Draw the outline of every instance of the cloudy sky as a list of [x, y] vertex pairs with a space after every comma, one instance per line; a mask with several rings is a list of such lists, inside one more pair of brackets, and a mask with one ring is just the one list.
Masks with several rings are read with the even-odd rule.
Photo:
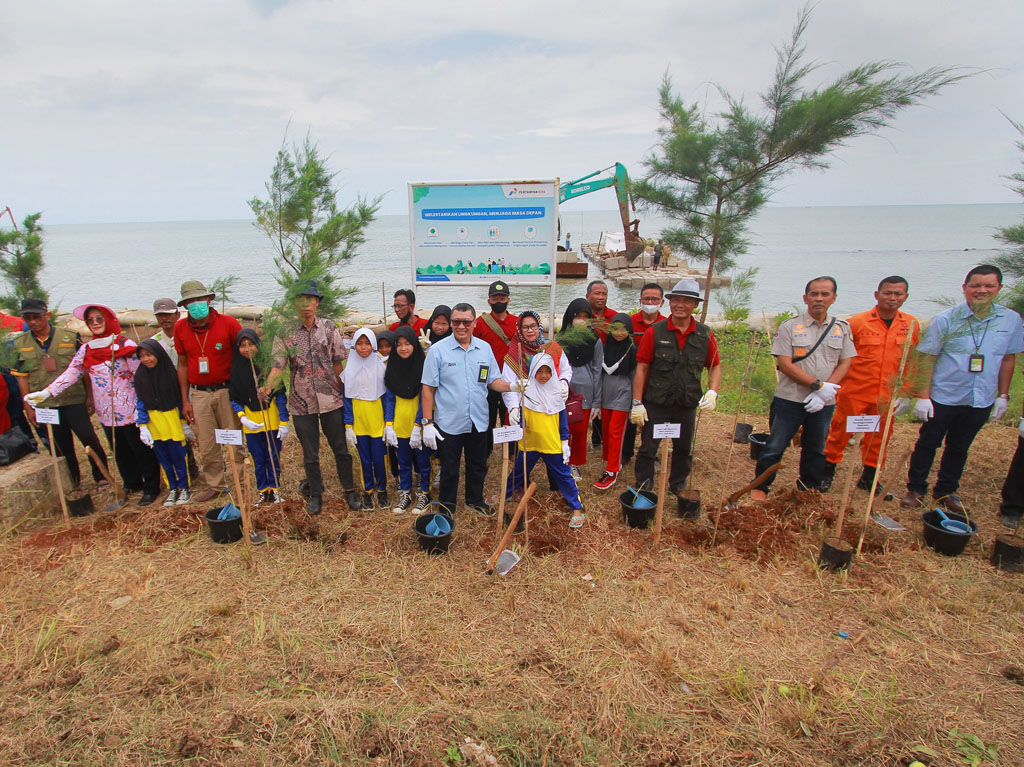
[[[331, 2], [324, 0], [180, 0], [173, 2], [35, 0], [31, 3], [6, 1], [0, 31], [0, 69], [5, 87], [0, 135], [0, 209], [10, 204], [17, 216], [44, 209], [46, 223], [248, 218], [247, 199], [260, 194], [286, 130], [299, 139], [309, 130], [339, 174], [343, 197], [384, 194], [383, 213], [406, 213], [408, 181], [540, 177], [574, 178], [621, 160], [637, 176], [657, 126], [657, 86], [666, 69], [685, 100], [715, 104], [711, 81], [752, 101], [771, 79], [775, 44], [787, 40], [801, 2], [656, 0], [487, 3], [474, 0]], [[897, 60], [916, 70], [935, 65], [978, 67], [986, 71], [903, 115], [878, 137], [860, 138], [837, 154], [829, 172], [791, 175], [773, 202], [782, 205], [834, 205], [1017, 202], [1001, 176], [1017, 169], [1016, 134], [999, 112], [1024, 120], [1024, 4], [1018, 0], [856, 0], [821, 0], [806, 38], [809, 56], [824, 65], [811, 82], [823, 82], [867, 59]], [[614, 207], [610, 192], [572, 203], [597, 210]]]

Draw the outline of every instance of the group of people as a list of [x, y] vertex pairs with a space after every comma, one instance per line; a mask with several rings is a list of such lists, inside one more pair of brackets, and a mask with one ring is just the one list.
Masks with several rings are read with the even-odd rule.
[[[639, 310], [630, 314], [609, 309], [607, 284], [598, 279], [567, 306], [558, 330], [546, 338], [539, 314], [529, 309], [514, 315], [509, 283], [495, 280], [488, 288], [488, 311], [480, 313], [469, 303], [436, 306], [428, 320], [418, 316], [412, 289], [394, 292], [395, 323], [377, 334], [363, 327], [347, 343], [334, 321], [317, 315], [322, 293], [314, 281], [300, 287], [294, 318], [277, 339], [267, 339], [211, 306], [215, 295], [197, 280], [183, 283], [179, 300], [160, 298], [153, 305], [160, 332], [138, 343], [123, 335], [116, 315], [106, 306], [85, 303], [74, 312], [92, 334], [85, 343], [74, 331], [53, 327], [45, 302], [26, 298], [21, 309], [27, 329], [12, 339], [20, 361], [14, 370], [30, 422], [36, 406], [58, 409], [54, 438], [76, 485], [80, 480], [72, 433], [105, 465], [106, 457], [89, 421], [94, 411], [112, 448], [125, 492], [139, 494], [138, 505], [154, 503], [166, 484], [165, 506], [209, 501], [227, 490], [226, 467], [216, 429], [242, 430], [246, 449], [231, 452], [239, 470], [249, 454], [262, 504], [280, 502], [282, 441], [295, 431], [306, 475], [300, 487], [311, 515], [322, 511], [324, 488], [319, 455], [321, 432], [329, 444], [349, 508], [426, 511], [435, 485], [440, 509], [454, 516], [464, 467], [464, 506], [484, 516], [495, 512], [483, 489], [496, 425], [522, 428], [505, 490], [509, 497], [525, 486], [536, 463], [543, 459], [551, 488], [563, 496], [571, 512], [569, 526], [579, 528], [586, 522], [579, 491], [590, 438], [601, 447], [602, 471], [592, 486], [601, 491], [614, 486], [641, 433], [634, 469], [637, 487], [654, 486], [657, 423], [680, 424], [667, 471], [670, 492], [683, 493], [691, 472], [691, 451], [698, 410], [715, 410], [723, 375], [715, 333], [693, 315], [703, 299], [697, 281], [681, 280], [667, 293], [653, 282], [640, 289]], [[754, 499], [765, 499], [775, 478], [768, 470], [777, 463], [801, 430], [798, 488], [827, 492], [849, 441], [848, 415], [887, 415], [895, 398], [897, 414], [911, 408], [923, 424], [910, 463], [904, 506], [922, 505], [936, 451], [946, 441], [933, 494], [935, 502], [957, 512], [964, 508], [957, 492], [970, 444], [985, 421], [1005, 415], [1015, 354], [1024, 350], [1020, 315], [993, 302], [1003, 279], [994, 266], [978, 266], [964, 279], [964, 302], [937, 315], [923, 334], [918, 320], [900, 309], [910, 293], [907, 280], [894, 275], [880, 281], [873, 308], [844, 321], [828, 315], [838, 290], [833, 277], [816, 277], [804, 287], [805, 312], [782, 323], [771, 346], [780, 379], [770, 407], [770, 435], [756, 465]], [[1004, 490], [1003, 522], [1017, 524], [1024, 507], [1024, 427]], [[862, 439], [860, 487], [870, 488], [887, 449], [877, 431]], [[389, 472], [397, 476], [398, 498], [388, 496]], [[360, 487], [355, 480], [353, 454], [359, 455]], [[99, 464], [93, 478], [103, 483]]]

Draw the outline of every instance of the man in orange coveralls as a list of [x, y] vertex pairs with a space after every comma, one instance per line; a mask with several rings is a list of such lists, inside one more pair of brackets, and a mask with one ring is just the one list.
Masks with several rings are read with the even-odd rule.
[[[879, 463], [879, 456], [882, 451], [881, 435], [908, 334], [913, 348], [918, 344], [920, 324], [916, 318], [899, 310], [909, 296], [907, 280], [898, 276], [888, 276], [881, 281], [875, 294], [876, 307], [848, 318], [857, 353], [838, 393], [836, 406], [826, 442], [826, 477], [822, 490], [832, 484], [836, 468], [841, 461], [850, 435], [846, 430], [847, 417], [853, 415], [881, 415], [878, 432], [864, 434], [861, 443], [863, 469], [857, 487], [869, 491]], [[898, 415], [910, 408], [911, 400], [900, 398], [894, 415]], [[911, 377], [909, 369], [905, 369], [904, 389], [914, 389], [907, 383]], [[883, 491], [879, 485], [875, 494]]]

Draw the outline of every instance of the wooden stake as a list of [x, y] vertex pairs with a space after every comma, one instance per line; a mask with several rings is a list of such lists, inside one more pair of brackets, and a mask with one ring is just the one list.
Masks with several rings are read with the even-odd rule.
[[64, 521], [66, 526], [70, 525], [69, 513], [62, 485], [62, 481], [57, 458], [51, 422], [46, 424], [50, 448], [53, 461], [56, 484], [59, 496]]
[[531, 482], [524, 493], [517, 506], [513, 516], [500, 541], [494, 553], [486, 562], [486, 568], [488, 572], [492, 571], [500, 555], [508, 544], [519, 520], [525, 511], [528, 502], [536, 491], [537, 487], [536, 482]]
[[834, 535], [837, 538], [841, 538], [844, 524], [845, 513], [851, 492], [853, 477], [856, 466], [856, 462], [852, 457], [846, 456], [849, 465], [844, 483], [842, 498], [838, 514]]
[[504, 530], [504, 513], [508, 483], [508, 465], [509, 459], [508, 442], [501, 443], [502, 453], [502, 462], [501, 477], [502, 477], [497, 516], [497, 527], [496, 538], [500, 540]]
[[658, 481], [658, 499], [656, 509], [653, 545], [657, 547], [660, 541], [663, 518], [665, 498], [665, 492], [668, 476], [668, 457], [669, 439], [663, 437], [659, 450], [661, 466]]
[[125, 493], [122, 489], [114, 480], [106, 465], [102, 462], [90, 446], [86, 446], [86, 454], [106, 479], [113, 489], [116, 498], [121, 499], [125, 497]]
[[243, 495], [234, 454], [234, 445], [228, 444], [227, 448], [229, 456], [237, 499], [239, 504], [243, 527], [243, 535], [247, 544], [251, 544], [250, 534], [252, 530], [251, 521], [249, 517], [248, 508]]

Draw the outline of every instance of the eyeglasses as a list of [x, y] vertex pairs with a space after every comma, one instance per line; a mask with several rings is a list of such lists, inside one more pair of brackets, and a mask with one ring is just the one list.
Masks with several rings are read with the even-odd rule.
[[101, 316], [93, 316], [85, 319], [86, 325], [99, 325], [105, 323], [105, 318]]
[[460, 327], [469, 327], [473, 324], [474, 320], [454, 319], [449, 323], [453, 326]]
[[649, 305], [660, 304], [663, 302], [663, 299], [658, 297], [644, 297], [640, 299], [640, 303]]
[[521, 326], [521, 330], [525, 331], [538, 330], [540, 325], [534, 324], [524, 324]]
[[394, 303], [393, 305], [393, 309], [404, 308], [410, 305], [407, 303]]

